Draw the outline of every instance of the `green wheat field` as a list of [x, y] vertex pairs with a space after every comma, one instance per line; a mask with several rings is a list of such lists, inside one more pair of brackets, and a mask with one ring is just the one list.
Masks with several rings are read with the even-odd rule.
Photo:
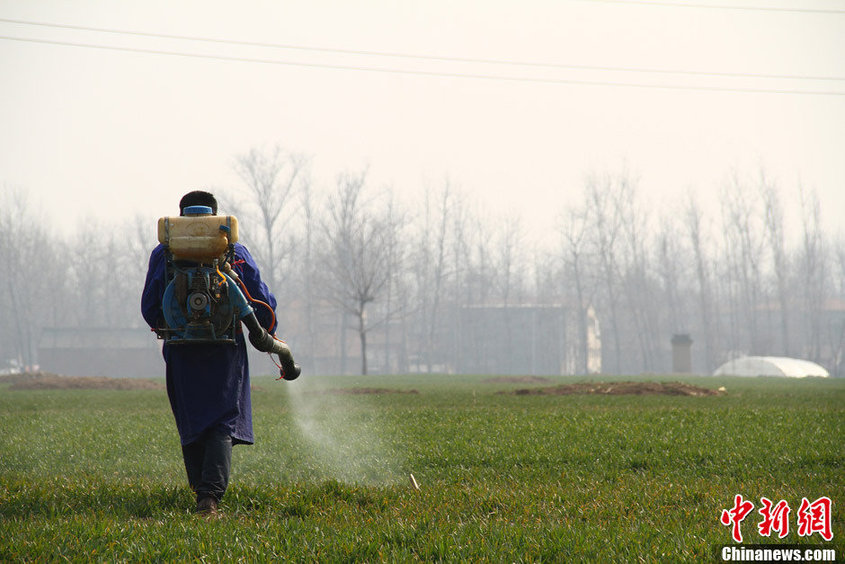
[[[845, 380], [687, 377], [557, 377], [544, 380], [438, 375], [341, 377], [304, 376], [294, 383], [276, 382], [270, 377], [254, 377], [253, 406], [256, 445], [235, 447], [231, 483], [217, 519], [196, 516], [162, 379], [149, 389], [17, 389], [10, 381], [0, 382], [0, 561], [248, 561], [695, 562], [716, 560], [720, 546], [732, 544], [730, 528], [718, 522], [722, 510], [731, 508], [736, 493], [755, 503], [755, 511], [741, 525], [744, 543], [802, 544], [835, 549], [840, 562], [845, 546]], [[710, 390], [725, 388], [719, 395], [513, 393], [577, 383], [622, 382], [682, 382]], [[798, 537], [795, 516], [802, 499], [815, 500], [823, 495], [833, 500], [831, 543], [818, 536]], [[764, 538], [758, 532], [760, 497], [786, 501], [793, 510], [786, 539]]]

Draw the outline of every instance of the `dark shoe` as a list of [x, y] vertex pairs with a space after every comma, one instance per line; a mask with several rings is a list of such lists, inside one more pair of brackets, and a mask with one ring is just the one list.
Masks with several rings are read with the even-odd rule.
[[206, 496], [198, 499], [197, 505], [196, 512], [201, 515], [210, 516], [216, 516], [218, 512], [218, 502], [214, 497]]

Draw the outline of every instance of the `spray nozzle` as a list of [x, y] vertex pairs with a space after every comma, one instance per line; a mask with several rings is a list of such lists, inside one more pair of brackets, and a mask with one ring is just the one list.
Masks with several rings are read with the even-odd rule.
[[279, 357], [281, 366], [280, 371], [280, 379], [283, 379], [287, 381], [292, 381], [298, 378], [301, 373], [301, 367], [290, 358], [290, 362], [287, 362], [280, 354]]

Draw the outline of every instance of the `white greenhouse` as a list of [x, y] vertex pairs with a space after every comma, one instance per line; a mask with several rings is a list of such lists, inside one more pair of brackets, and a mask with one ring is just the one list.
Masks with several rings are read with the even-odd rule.
[[828, 371], [821, 366], [813, 362], [805, 360], [785, 357], [753, 356], [746, 356], [729, 361], [718, 368], [712, 375], [717, 376], [731, 375], [738, 376], [772, 376], [795, 377], [829, 377]]

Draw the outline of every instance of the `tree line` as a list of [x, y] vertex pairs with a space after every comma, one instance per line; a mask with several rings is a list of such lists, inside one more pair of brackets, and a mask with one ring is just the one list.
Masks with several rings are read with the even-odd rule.
[[[221, 212], [238, 215], [241, 235], [279, 301], [280, 335], [289, 342], [302, 363], [313, 371], [354, 373], [458, 370], [466, 353], [467, 311], [479, 307], [497, 308], [496, 346], [503, 350], [526, 343], [525, 327], [510, 313], [527, 306], [555, 306], [566, 312], [567, 371], [587, 374], [589, 330], [598, 319], [603, 373], [668, 372], [671, 368], [670, 338], [678, 333], [692, 336], [694, 371], [707, 374], [721, 363], [744, 354], [799, 357], [819, 362], [834, 375], [843, 375], [842, 357], [845, 346], [845, 245], [824, 231], [821, 205], [815, 193], [798, 186], [791, 193], [797, 201], [797, 213], [787, 206], [784, 192], [762, 172], [750, 180], [734, 173], [719, 189], [720, 209], [708, 209], [692, 195], [682, 196], [668, 212], [647, 202], [636, 177], [626, 172], [588, 174], [576, 190], [581, 196], [561, 209], [552, 245], [527, 240], [525, 218], [510, 216], [488, 219], [482, 207], [446, 180], [423, 191], [413, 204], [371, 181], [367, 169], [339, 173], [331, 186], [315, 186], [308, 157], [279, 148], [251, 150], [234, 158], [240, 185], [214, 191], [221, 201]], [[89, 222], [69, 239], [54, 234], [23, 192], [5, 189], [0, 194], [0, 227], [10, 236], [0, 250], [7, 276], [0, 298], [0, 361], [37, 365], [39, 339], [44, 328], [143, 327], [138, 305], [157, 218], [137, 217], [127, 225], [117, 226]], [[516, 372], [526, 367], [501, 364], [491, 371]], [[789, 235], [789, 219], [798, 224]]]

